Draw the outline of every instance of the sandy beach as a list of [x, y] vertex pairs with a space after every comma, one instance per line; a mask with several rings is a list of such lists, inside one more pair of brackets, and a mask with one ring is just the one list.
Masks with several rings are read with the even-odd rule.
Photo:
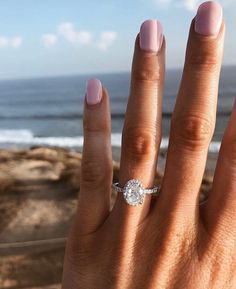
[[[0, 257], [0, 288], [59, 288], [59, 284], [61, 280], [63, 257], [67, 233], [76, 208], [77, 197], [79, 190], [80, 167], [81, 161], [81, 149], [77, 151], [71, 151], [59, 148], [39, 147], [28, 149], [0, 150]], [[202, 198], [210, 192], [217, 155], [210, 152], [207, 163], [206, 170], [201, 189]], [[166, 152], [162, 150], [159, 157], [155, 183], [160, 185], [162, 178], [165, 164]], [[113, 147], [114, 181], [118, 181], [119, 169], [120, 147]], [[112, 197], [113, 203], [116, 197], [113, 193]]]

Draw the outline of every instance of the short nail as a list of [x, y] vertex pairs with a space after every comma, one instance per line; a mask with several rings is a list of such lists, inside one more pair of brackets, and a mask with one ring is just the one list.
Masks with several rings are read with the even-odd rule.
[[221, 5], [216, 2], [210, 1], [204, 3], [200, 5], [195, 19], [195, 31], [200, 34], [206, 36], [213, 36], [218, 35], [219, 32], [221, 27], [223, 15], [223, 13]]
[[161, 48], [163, 40], [163, 30], [162, 26], [159, 21], [155, 20], [147, 20], [141, 25], [140, 32], [140, 46], [142, 50], [149, 52], [158, 52]]
[[97, 79], [91, 79], [87, 81], [86, 94], [86, 100], [88, 105], [93, 105], [97, 104], [101, 101], [102, 93], [102, 86], [101, 82]]

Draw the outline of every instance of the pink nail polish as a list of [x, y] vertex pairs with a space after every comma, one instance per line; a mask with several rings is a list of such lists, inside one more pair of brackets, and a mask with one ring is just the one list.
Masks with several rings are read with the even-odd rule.
[[91, 79], [87, 81], [87, 85], [86, 89], [87, 91], [86, 96], [86, 100], [88, 105], [93, 105], [97, 104], [101, 101], [102, 93], [102, 86], [101, 82], [97, 79]]
[[162, 26], [160, 22], [156, 20], [147, 20], [141, 25], [140, 32], [140, 45], [141, 49], [146, 51], [149, 52], [158, 52], [161, 48], [163, 40], [163, 30]]
[[213, 36], [218, 34], [220, 30], [222, 22], [223, 17], [223, 13], [221, 5], [216, 2], [210, 1], [204, 3], [200, 5], [195, 19], [195, 31], [200, 34], [206, 36]]

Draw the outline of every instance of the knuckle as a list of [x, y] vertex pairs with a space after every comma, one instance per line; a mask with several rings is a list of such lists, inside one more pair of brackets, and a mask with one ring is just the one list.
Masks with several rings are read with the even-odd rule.
[[85, 123], [84, 126], [84, 130], [85, 134], [90, 135], [101, 135], [105, 134], [105, 135], [109, 133], [110, 129], [108, 126], [109, 125], [103, 124], [99, 124], [95, 123], [93, 124], [89, 123]]
[[160, 80], [161, 76], [161, 72], [159, 67], [151, 68], [153, 67], [148, 66], [145, 68], [139, 69], [135, 69], [133, 72], [133, 79], [138, 82], [156, 82]]
[[112, 172], [112, 164], [111, 162], [107, 162], [107, 163], [103, 161], [99, 162], [96, 158], [96, 160], [91, 158], [87, 159], [86, 157], [86, 159], [82, 159], [81, 168], [81, 181], [85, 187], [94, 186], [92, 185], [96, 183], [99, 184], [103, 184], [107, 183], [105, 182], [111, 174]]
[[89, 117], [85, 117], [83, 121], [84, 132], [90, 134], [90, 133], [94, 134], [101, 133], [109, 133], [110, 129], [110, 126], [108, 121], [101, 121], [103, 120], [95, 121], [93, 118]]
[[211, 51], [213, 50], [207, 49], [206, 48], [201, 50], [196, 51], [191, 55], [190, 56], [188, 62], [189, 65], [192, 66], [196, 67], [201, 68], [204, 70], [215, 70], [219, 62], [219, 56], [215, 53]]
[[213, 134], [214, 128], [213, 122], [206, 118], [198, 116], [192, 116], [194, 115], [190, 116], [184, 116], [172, 119], [172, 134], [174, 134], [174, 138], [177, 143], [180, 143], [186, 147], [191, 149], [193, 150], [204, 149], [209, 142]]
[[123, 137], [122, 144], [125, 149], [126, 154], [130, 156], [136, 160], [136, 161], [140, 161], [147, 158], [147, 157], [154, 156], [157, 150], [158, 144], [161, 141], [157, 140], [156, 132], [154, 131], [141, 128], [126, 128], [123, 133]]

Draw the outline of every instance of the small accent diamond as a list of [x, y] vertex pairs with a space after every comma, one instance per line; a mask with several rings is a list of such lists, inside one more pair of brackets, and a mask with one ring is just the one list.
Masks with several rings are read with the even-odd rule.
[[125, 200], [129, 205], [136, 206], [142, 204], [143, 204], [144, 199], [144, 195], [145, 195], [143, 186], [141, 182], [137, 180], [133, 179], [134, 180], [129, 180], [125, 186], [123, 191]]

